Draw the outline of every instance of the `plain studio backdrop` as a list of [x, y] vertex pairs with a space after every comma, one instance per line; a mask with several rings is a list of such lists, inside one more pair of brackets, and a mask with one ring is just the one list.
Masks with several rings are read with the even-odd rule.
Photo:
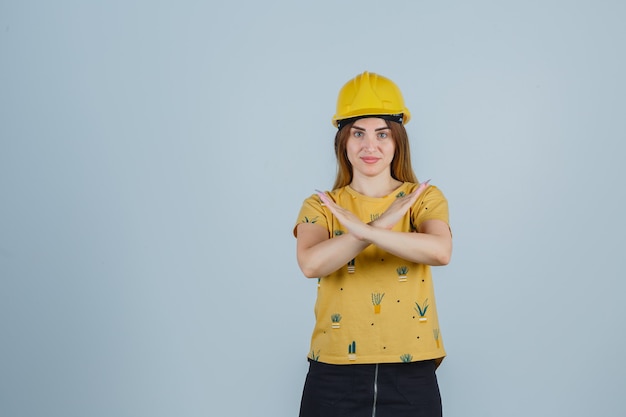
[[296, 416], [306, 371], [316, 283], [303, 277], [296, 263], [293, 229], [301, 202], [316, 189], [330, 189], [335, 175], [331, 122], [337, 93], [345, 81], [366, 70], [388, 76], [400, 86], [413, 117], [408, 125], [413, 161], [419, 180], [431, 179], [449, 198], [455, 252], [450, 266], [433, 268], [443, 335], [448, 355], [438, 372], [446, 417], [587, 416], [623, 416], [626, 411], [626, 336], [624, 330], [625, 178], [623, 142], [626, 138], [626, 7], [623, 1], [313, 1], [1, 1], [0, 9], [0, 416], [53, 416]]

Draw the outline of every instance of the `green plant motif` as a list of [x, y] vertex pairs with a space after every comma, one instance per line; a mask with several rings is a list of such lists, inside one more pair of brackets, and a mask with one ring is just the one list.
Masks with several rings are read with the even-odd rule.
[[348, 345], [348, 353], [351, 355], [355, 355], [356, 353], [356, 342], [354, 341], [352, 341], [352, 343]]
[[396, 196], [396, 198], [404, 197], [407, 194], [403, 191], [400, 191]]
[[372, 293], [372, 303], [374, 306], [374, 313], [379, 315], [381, 307], [380, 305], [385, 294], [386, 293]]
[[319, 356], [320, 350], [316, 351], [318, 352], [316, 354], [312, 348], [309, 356], [313, 361], [318, 361], [320, 356], [320, 354]]
[[412, 355], [407, 353], [400, 356], [401, 361], [405, 363], [411, 362], [413, 358]]
[[340, 328], [340, 322], [342, 318], [341, 314], [337, 313], [335, 313], [331, 315], [331, 327], [334, 328]]
[[313, 224], [316, 223], [319, 217], [320, 216], [316, 216], [310, 219], [306, 216], [305, 215], [303, 223], [309, 223]]
[[384, 297], [385, 293], [372, 293], [372, 301], [373, 305], [380, 305], [382, 300]]
[[433, 335], [436, 342], [437, 348], [441, 347], [440, 346], [440, 342], [439, 338], [440, 334], [440, 329], [438, 328], [434, 329], [433, 330]]
[[401, 266], [397, 268], [396, 269], [396, 273], [397, 271], [399, 281], [403, 282], [407, 280], [407, 274], [409, 270], [410, 269], [406, 266]]
[[415, 302], [416, 306], [415, 309], [418, 313], [420, 317], [420, 321], [426, 321], [425, 315], [429, 306], [428, 303], [428, 299], [425, 299], [422, 305], [422, 306], [417, 302]]
[[374, 221], [378, 219], [379, 217], [380, 219], [380, 214], [378, 213], [374, 213], [376, 214], [370, 214], [370, 217], [371, 221]]
[[354, 273], [355, 271], [355, 259], [351, 259], [353, 260], [349, 261], [347, 265], [348, 273]]
[[340, 230], [334, 230], [333, 234], [335, 235], [333, 236], [339, 236], [344, 234], [344, 231]]

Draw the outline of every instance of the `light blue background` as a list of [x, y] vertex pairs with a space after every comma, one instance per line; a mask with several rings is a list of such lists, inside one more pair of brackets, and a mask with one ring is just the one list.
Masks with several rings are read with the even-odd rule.
[[439, 371], [446, 417], [624, 416], [626, 378], [624, 321], [625, 177], [623, 143], [626, 138], [626, 3], [619, 1], [326, 1], [307, 2], [285, 1], [1, 1], [0, 6], [0, 416], [296, 416], [305, 374], [316, 284], [302, 276], [295, 261], [295, 241], [291, 233], [302, 200], [317, 188], [330, 189], [335, 171], [330, 120], [340, 85], [365, 69], [385, 75], [400, 85], [414, 117], [408, 126], [417, 174], [443, 189], [449, 200], [455, 247], [451, 265], [434, 269], [444, 341], [449, 355]]

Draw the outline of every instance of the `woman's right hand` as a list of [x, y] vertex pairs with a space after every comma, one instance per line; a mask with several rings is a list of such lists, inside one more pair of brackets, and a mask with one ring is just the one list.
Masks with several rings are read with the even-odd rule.
[[376, 220], [370, 223], [371, 226], [390, 230], [399, 222], [421, 194], [428, 186], [430, 179], [418, 185], [420, 186], [413, 192], [404, 196], [396, 198], [396, 199], [382, 215]]

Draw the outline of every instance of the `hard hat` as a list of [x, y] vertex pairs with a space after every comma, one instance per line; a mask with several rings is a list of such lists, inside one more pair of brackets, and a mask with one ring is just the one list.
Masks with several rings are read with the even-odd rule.
[[333, 126], [341, 128], [341, 120], [361, 118], [365, 116], [395, 116], [383, 118], [406, 124], [410, 119], [410, 112], [405, 106], [400, 89], [389, 79], [380, 75], [365, 71], [346, 83], [339, 92], [336, 113], [332, 119]]

